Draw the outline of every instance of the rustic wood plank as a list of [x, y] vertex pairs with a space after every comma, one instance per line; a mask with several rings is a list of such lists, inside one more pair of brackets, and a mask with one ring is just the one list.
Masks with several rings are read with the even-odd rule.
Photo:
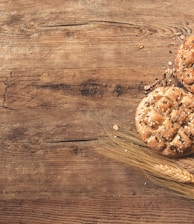
[[[188, 0], [183, 1], [161, 0], [155, 2], [151, 0], [144, 1], [140, 0], [97, 1], [89, 0], [46, 0], [42, 1], [32, 0], [0, 0], [0, 58], [1, 62], [0, 73], [0, 130], [1, 134], [0, 167], [0, 223], [143, 223], [193, 223], [193, 202], [170, 194], [171, 192], [156, 186], [148, 181], [141, 173], [127, 166], [103, 157], [97, 153], [106, 142], [106, 136], [100, 124], [101, 118], [111, 125], [117, 121], [134, 127], [134, 112], [136, 107], [143, 95], [143, 86], [161, 78], [169, 61], [173, 62], [177, 47], [180, 43], [180, 35], [190, 35], [194, 27], [192, 23], [194, 17], [192, 5]], [[138, 44], [142, 44], [144, 48], [140, 49]]]
[[[144, 197], [144, 201], [142, 201], [142, 196], [134, 195], [132, 197], [128, 196], [122, 197], [97, 197], [91, 198], [83, 197], [78, 200], [74, 198], [69, 198], [65, 200], [35, 200], [31, 201], [25, 200], [14, 200], [10, 203], [0, 202], [0, 222], [5, 223], [5, 222], [18, 223], [48, 223], [50, 222], [75, 224], [82, 223], [101, 223], [105, 224], [114, 223], [150, 223], [150, 222], [162, 224], [163, 223], [193, 223], [193, 212], [189, 209], [190, 203], [187, 201], [176, 198], [172, 199], [169, 199], [168, 195], [159, 195], [161, 198], [160, 205], [154, 196], [150, 195]], [[181, 202], [184, 210], [176, 205]], [[167, 206], [166, 201], [170, 203], [172, 207], [170, 208]], [[175, 213], [174, 207], [177, 208]], [[131, 201], [131, 200], [133, 200], [133, 207]], [[10, 211], [13, 214], [10, 216]]]

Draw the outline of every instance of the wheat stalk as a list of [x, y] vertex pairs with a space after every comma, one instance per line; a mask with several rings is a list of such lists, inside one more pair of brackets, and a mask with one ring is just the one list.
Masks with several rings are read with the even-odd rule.
[[181, 183], [194, 183], [194, 176], [190, 172], [176, 164], [174, 161], [159, 155], [155, 153], [146, 146], [138, 137], [137, 133], [133, 131], [117, 125], [114, 125], [113, 128], [115, 131], [105, 128], [105, 130], [109, 137], [111, 141], [104, 149], [99, 152], [104, 155], [118, 161], [123, 162], [129, 165], [149, 173], [153, 176], [166, 180], [175, 181]]
[[176, 168], [175, 166], [170, 166], [166, 164], [157, 164], [153, 167], [163, 175], [166, 175], [172, 179], [173, 180], [178, 182], [187, 183], [194, 183], [194, 177], [191, 173], [184, 169], [179, 167], [176, 164]]
[[194, 200], [194, 188], [193, 184], [183, 183], [173, 181], [160, 178], [160, 177], [153, 176], [151, 173], [145, 172], [144, 171], [144, 175], [148, 178], [154, 183], [158, 185], [169, 189], [173, 191], [174, 194], [177, 194], [184, 197]]

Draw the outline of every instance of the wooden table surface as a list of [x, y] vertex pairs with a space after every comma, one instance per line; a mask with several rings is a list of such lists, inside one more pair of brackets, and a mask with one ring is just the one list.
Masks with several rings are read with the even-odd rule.
[[45, 224], [49, 223], [62, 224], [89, 224], [168, 223], [194, 223], [194, 202], [173, 194], [170, 190], [154, 185], [140, 172], [129, 166], [105, 157], [98, 153], [106, 144], [107, 137], [100, 123], [105, 120], [107, 125], [112, 125], [117, 122], [133, 127], [135, 109], [144, 94], [143, 86], [149, 84], [162, 77], [169, 61], [174, 62], [174, 57], [182, 37], [192, 34], [194, 17], [193, 2], [186, 0], [102, 0], [0, 0], [0, 57], [1, 61], [0, 74], [0, 130], [1, 134], [0, 163], [0, 224]]

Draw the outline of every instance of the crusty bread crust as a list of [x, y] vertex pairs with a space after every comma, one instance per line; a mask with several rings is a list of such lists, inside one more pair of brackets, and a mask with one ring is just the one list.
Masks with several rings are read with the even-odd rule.
[[179, 47], [175, 60], [176, 76], [179, 81], [191, 92], [194, 93], [194, 36], [189, 36], [191, 37], [187, 37], [181, 46]]
[[194, 96], [190, 93], [186, 93], [183, 89], [176, 87], [158, 87], [153, 91], [146, 96], [140, 103], [136, 111], [135, 121], [137, 130], [141, 137], [144, 142], [151, 148], [157, 151], [161, 154], [170, 157], [182, 157], [194, 153], [194, 142], [193, 144], [194, 136]]

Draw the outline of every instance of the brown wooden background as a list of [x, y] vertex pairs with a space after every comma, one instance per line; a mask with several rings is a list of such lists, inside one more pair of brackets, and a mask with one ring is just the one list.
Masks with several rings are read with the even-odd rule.
[[[1, 147], [0, 152], [0, 223], [22, 224], [73, 223], [77, 224], [144, 223], [194, 223], [194, 202], [172, 194], [169, 190], [154, 185], [139, 172], [125, 165], [101, 156], [98, 152], [106, 142], [106, 136], [99, 122], [102, 118], [112, 126], [116, 121], [133, 127], [134, 112], [136, 107], [143, 95], [143, 86], [161, 78], [169, 61], [173, 62], [177, 47], [180, 43], [180, 35], [186, 36], [191, 34], [194, 27], [194, 15], [193, 2], [186, 0], [57, 0], [0, 0], [0, 134]], [[140, 50], [139, 45], [145, 47]]]

